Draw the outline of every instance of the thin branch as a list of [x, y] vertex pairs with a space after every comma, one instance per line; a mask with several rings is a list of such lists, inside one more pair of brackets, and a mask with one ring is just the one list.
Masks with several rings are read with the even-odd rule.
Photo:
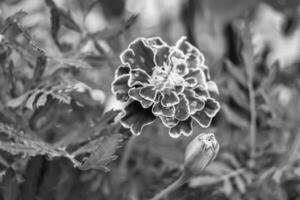
[[256, 136], [257, 130], [256, 119], [257, 117], [256, 106], [255, 91], [253, 85], [253, 74], [255, 65], [253, 59], [253, 51], [251, 41], [251, 37], [250, 32], [249, 25], [247, 21], [245, 21], [244, 28], [242, 31], [244, 46], [244, 48], [242, 54], [246, 70], [247, 80], [247, 84], [249, 97], [250, 117], [250, 149], [251, 165], [253, 166], [255, 165], [256, 149]]

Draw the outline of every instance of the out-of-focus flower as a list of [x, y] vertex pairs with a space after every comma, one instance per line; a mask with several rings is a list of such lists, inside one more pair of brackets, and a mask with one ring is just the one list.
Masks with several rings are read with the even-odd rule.
[[211, 93], [218, 93], [217, 85], [210, 79], [208, 67], [204, 65], [204, 57], [201, 52], [187, 41], [185, 36], [178, 40], [175, 46], [170, 46], [157, 37], [147, 39], [145, 38], [139, 38], [132, 42], [126, 50], [120, 55], [122, 64], [116, 71], [115, 78], [112, 84], [112, 91], [116, 96], [117, 99], [128, 103], [124, 110], [124, 115], [121, 120], [122, 125], [131, 129], [132, 133], [138, 135], [144, 126], [151, 123], [158, 117], [167, 128], [168, 126], [170, 136], [174, 137], [178, 137], [182, 134], [187, 136], [192, 133], [192, 123], [194, 120], [201, 126], [205, 128], [209, 126], [213, 118], [220, 109], [220, 105], [215, 99], [211, 97]]
[[189, 144], [186, 149], [185, 153], [184, 166], [184, 170], [186, 174], [189, 174], [195, 176], [199, 175], [205, 167], [209, 165], [215, 158], [217, 155], [219, 151], [219, 144], [215, 137], [213, 133], [203, 133], [194, 138]]

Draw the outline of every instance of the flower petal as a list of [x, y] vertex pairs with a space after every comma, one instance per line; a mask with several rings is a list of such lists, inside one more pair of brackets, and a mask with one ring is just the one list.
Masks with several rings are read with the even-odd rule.
[[196, 79], [197, 83], [197, 85], [199, 85], [203, 87], [207, 86], [206, 85], [206, 79], [205, 75], [203, 71], [199, 69], [190, 69], [187, 75], [186, 75], [183, 77], [187, 80], [191, 78]]
[[176, 93], [177, 94], [182, 93], [184, 90], [184, 86], [182, 85], [176, 85], [175, 87], [174, 85], [174, 90]]
[[151, 79], [150, 77], [144, 70], [140, 69], [134, 69], [130, 71], [130, 76], [129, 81], [128, 83], [130, 87], [132, 87], [138, 85], [143, 85], [148, 84], [150, 79]]
[[152, 111], [154, 115], [158, 116], [173, 117], [175, 113], [175, 108], [174, 106], [166, 107], [162, 106], [161, 102], [157, 102], [156, 104], [155, 102], [152, 108]]
[[124, 63], [128, 63], [131, 67], [133, 69], [141, 68], [142, 69], [147, 73], [152, 76], [153, 67], [155, 66], [154, 61], [154, 53], [152, 49], [147, 45], [145, 43], [146, 39], [142, 38], [138, 38], [129, 45], [128, 49], [121, 54], [121, 61]]
[[211, 98], [207, 98], [206, 102], [205, 103], [204, 111], [208, 116], [212, 118], [213, 117], [218, 113], [220, 109], [220, 105], [216, 100]]
[[147, 40], [147, 44], [152, 47], [162, 46], [166, 46], [168, 44], [166, 43], [159, 37], [151, 37], [153, 38], [148, 38]]
[[196, 112], [193, 116], [192, 114], [192, 117], [201, 127], [206, 128], [210, 126], [212, 119], [212, 118], [206, 115], [207, 114], [202, 111], [200, 111]]
[[179, 121], [176, 119], [172, 117], [159, 116], [162, 122], [167, 128], [171, 128], [177, 125]]
[[189, 103], [190, 113], [193, 114], [203, 109], [205, 105], [205, 98], [201, 96], [196, 96], [196, 94], [193, 90], [185, 89], [187, 90], [183, 90], [185, 91], [183, 92], [188, 100]]
[[155, 64], [158, 66], [164, 66], [165, 64], [169, 64], [169, 60], [168, 59], [170, 52], [170, 47], [168, 46], [161, 46], [156, 49], [155, 58]]
[[219, 92], [218, 87], [216, 83], [212, 81], [208, 81], [207, 84], [208, 91], [211, 93], [213, 93], [217, 95], [219, 95]]
[[197, 84], [197, 80], [196, 79], [191, 77], [192, 78], [188, 78], [185, 80], [187, 84], [191, 87], [195, 87]]
[[188, 119], [184, 121], [180, 121], [176, 126], [172, 127], [169, 131], [170, 136], [174, 138], [178, 138], [181, 135], [188, 136], [192, 134], [192, 129], [193, 131], [192, 124], [192, 119], [190, 116]]
[[176, 46], [176, 47], [182, 51], [183, 51], [184, 54], [190, 55], [189, 59], [190, 58], [194, 58], [200, 60], [198, 61], [201, 66], [204, 62], [204, 57], [202, 53], [194, 46], [191, 43], [187, 42], [187, 38], [186, 37], [182, 37], [177, 41]]
[[132, 98], [132, 99], [140, 102], [143, 108], [148, 108], [154, 103], [151, 101], [147, 100], [140, 96], [140, 92], [141, 88], [131, 88], [128, 92], [129, 97]]
[[144, 126], [151, 124], [155, 119], [156, 117], [152, 114], [151, 109], [144, 109], [139, 102], [135, 101], [133, 101], [125, 107], [124, 112], [125, 110], [125, 114], [122, 117], [120, 122], [124, 127], [129, 128], [134, 135], [140, 135], [141, 132]]
[[115, 76], [116, 78], [123, 75], [128, 74], [129, 74], [130, 68], [128, 65], [120, 64], [122, 65], [119, 65], [115, 72]]
[[155, 87], [150, 85], [142, 87], [142, 89], [140, 91], [140, 96], [144, 98], [145, 99], [149, 100], [150, 101], [154, 101], [152, 102], [156, 101], [157, 93], [157, 91]]
[[182, 62], [180, 62], [176, 64], [174, 68], [177, 74], [181, 76], [186, 76], [184, 75], [188, 74], [189, 71], [187, 67], [186, 63]]
[[179, 98], [175, 92], [171, 91], [167, 92], [166, 92], [162, 94], [161, 104], [166, 107], [174, 106], [175, 105], [179, 103]]
[[194, 90], [196, 94], [196, 96], [209, 97], [210, 96], [208, 90], [205, 88], [201, 86], [198, 86], [198, 87], [194, 89]]
[[179, 95], [180, 101], [175, 107], [175, 118], [181, 121], [185, 120], [189, 117], [190, 113], [189, 107], [188, 105], [188, 101], [184, 95]]
[[121, 62], [124, 64], [128, 64], [129, 66], [134, 65], [135, 61], [134, 59], [135, 59], [134, 51], [131, 49], [127, 49], [125, 50], [124, 50], [120, 56]]
[[117, 100], [119, 100], [125, 102], [127, 101], [129, 97], [128, 94], [128, 90], [130, 89], [128, 85], [129, 75], [127, 74], [119, 76], [117, 79], [116, 79], [113, 81], [112, 86], [112, 93], [116, 96]]

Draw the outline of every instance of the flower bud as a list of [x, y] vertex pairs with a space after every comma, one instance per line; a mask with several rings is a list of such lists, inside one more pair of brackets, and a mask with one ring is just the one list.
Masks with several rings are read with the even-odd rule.
[[187, 147], [185, 152], [184, 167], [184, 173], [192, 176], [196, 176], [200, 174], [204, 168], [212, 162], [215, 158], [219, 150], [219, 144], [216, 139], [213, 133], [202, 133], [196, 137], [191, 141]]

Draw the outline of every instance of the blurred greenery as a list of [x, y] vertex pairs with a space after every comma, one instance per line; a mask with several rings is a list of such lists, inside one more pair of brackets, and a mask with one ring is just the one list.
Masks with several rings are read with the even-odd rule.
[[[208, 166], [201, 176], [195, 178], [165, 199], [263, 200], [300, 200], [300, 92], [300, 45], [299, 0], [293, 0], [176, 0], [170, 1], [148, 0], [92, 0], [88, 1], [72, 0], [1, 0], [0, 5], [0, 125], [0, 166], [1, 192], [0, 199], [9, 200], [58, 199], [87, 199], [136, 200], [149, 199], [180, 175], [185, 147], [200, 132], [214, 132], [220, 144], [220, 152], [215, 161]], [[140, 137], [131, 137], [130, 133], [118, 124], [119, 112], [106, 112], [112, 109], [122, 109], [123, 105], [115, 100], [110, 90], [115, 70], [120, 63], [119, 54], [137, 37], [159, 36], [172, 45], [183, 35], [187, 35], [189, 41], [203, 52], [212, 77], [219, 87], [220, 94], [217, 98], [222, 104], [221, 110], [214, 120], [211, 127], [206, 130], [196, 126], [192, 137], [169, 138], [167, 129], [156, 123], [146, 127]]]

